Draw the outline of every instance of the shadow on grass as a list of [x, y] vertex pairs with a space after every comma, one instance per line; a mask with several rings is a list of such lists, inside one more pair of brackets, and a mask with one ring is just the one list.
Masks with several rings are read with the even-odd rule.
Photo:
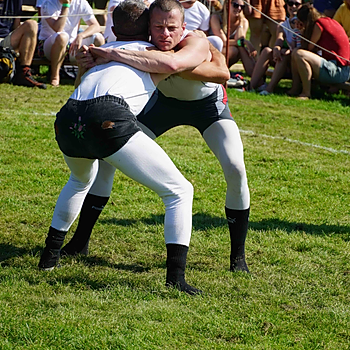
[[[320, 225], [297, 222], [290, 222], [278, 219], [270, 218], [255, 222], [250, 220], [249, 227], [250, 230], [261, 231], [267, 230], [271, 231], [276, 230], [281, 230], [288, 233], [303, 232], [312, 235], [326, 235], [341, 234], [344, 241], [350, 241], [350, 227], [346, 226], [322, 224]], [[129, 265], [123, 264], [112, 264], [107, 260], [98, 257], [90, 256], [86, 257], [81, 256], [77, 257], [86, 264], [90, 266], [104, 266], [139, 273], [146, 272], [150, 269], [141, 265], [133, 264]], [[0, 262], [4, 262], [9, 259], [18, 256], [32, 255], [39, 256], [43, 246], [38, 246], [30, 249], [17, 247], [8, 243], [0, 243]], [[198, 213], [193, 216], [193, 229], [201, 231], [219, 227], [227, 227], [226, 218], [213, 216], [206, 214]], [[127, 226], [134, 225], [140, 222], [147, 225], [156, 225], [163, 224], [164, 215], [151, 215], [150, 217], [138, 219], [105, 219], [100, 221], [101, 224], [106, 225]], [[162, 263], [159, 267], [163, 267]]]
[[[344, 240], [350, 240], [350, 226], [343, 226], [323, 224], [319, 225], [315, 224], [310, 224], [299, 222], [290, 222], [278, 219], [270, 218], [255, 222], [250, 220], [249, 227], [250, 230], [276, 230], [276, 229], [285, 231], [289, 233], [300, 231], [307, 233], [305, 234], [320, 235], [343, 234], [349, 236]], [[223, 217], [212, 216], [205, 213], [196, 213], [193, 217], [193, 230], [206, 230], [219, 227], [227, 226], [227, 220]], [[164, 216], [162, 215], [151, 215], [150, 217], [138, 219], [116, 219], [114, 218], [101, 220], [100, 224], [111, 224], [119, 226], [127, 226], [134, 225], [140, 222], [147, 225], [154, 225], [163, 224]]]

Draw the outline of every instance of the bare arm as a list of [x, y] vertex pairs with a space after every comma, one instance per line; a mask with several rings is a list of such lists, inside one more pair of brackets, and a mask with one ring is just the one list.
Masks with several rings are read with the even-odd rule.
[[100, 26], [96, 18], [94, 16], [93, 18], [85, 22], [89, 26], [82, 32], [80, 32], [70, 45], [69, 53], [74, 56], [75, 56], [77, 52], [80, 48], [82, 44], [83, 39], [88, 37], [100, 31]]
[[316, 43], [318, 42], [320, 38], [322, 33], [320, 28], [317, 23], [316, 25], [315, 23], [313, 30], [310, 40], [312, 43], [308, 43], [308, 50], [311, 51], [315, 51], [316, 47], [313, 43]]
[[174, 53], [170, 52], [150, 51], [135, 51], [107, 48], [101, 48], [91, 47], [90, 50], [95, 59], [99, 57], [101, 62], [117, 61], [131, 66], [138, 69], [151, 73], [159, 73], [174, 74], [188, 69], [192, 69], [196, 67], [206, 59], [208, 54], [209, 44], [207, 39], [195, 37], [185, 38], [178, 46], [178, 51]]
[[223, 30], [222, 31], [220, 20], [218, 15], [215, 14], [211, 16], [210, 23], [210, 27], [212, 31], [213, 34], [221, 38], [225, 46], [227, 38]]
[[275, 45], [273, 49], [273, 59], [276, 63], [276, 61], [281, 61], [282, 59], [282, 55], [281, 50], [282, 50], [285, 37], [285, 34], [281, 25], [278, 25], [277, 27], [276, 34], [276, 38]]
[[15, 18], [13, 24], [13, 29], [11, 30], [14, 30], [20, 26], [20, 19], [19, 18]]
[[230, 73], [226, 63], [225, 57], [209, 42], [209, 46], [211, 54], [211, 60], [201, 63], [199, 66], [192, 70], [187, 70], [179, 74], [183, 79], [211, 82], [220, 84], [224, 84], [230, 77]]
[[[63, 17], [58, 17], [57, 19], [50, 17], [52, 18], [46, 18], [46, 20], [49, 26], [56, 32], [64, 31], [63, 30], [66, 23], [67, 16], [69, 12], [69, 7], [62, 7], [60, 15]], [[66, 0], [65, 2], [64, 0], [64, 4], [70, 4], [71, 1], [70, 0]]]

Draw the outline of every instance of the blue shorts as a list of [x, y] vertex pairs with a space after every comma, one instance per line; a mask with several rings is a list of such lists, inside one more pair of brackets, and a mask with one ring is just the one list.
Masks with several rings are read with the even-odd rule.
[[343, 2], [343, 0], [314, 0], [313, 3], [314, 8], [321, 13], [322, 13], [326, 10], [337, 10]]
[[80, 101], [71, 99], [64, 105], [56, 117], [55, 126], [56, 140], [62, 152], [69, 157], [95, 159], [101, 159], [112, 155], [125, 145], [130, 138], [137, 132], [142, 130], [137, 125], [136, 118], [129, 108], [127, 104], [123, 99], [110, 95], [106, 95], [92, 99]]
[[350, 76], [350, 66], [338, 66], [335, 60], [332, 60], [328, 61], [323, 58], [321, 58], [321, 63], [318, 80], [322, 83], [328, 84], [332, 84], [343, 83], [349, 80]]

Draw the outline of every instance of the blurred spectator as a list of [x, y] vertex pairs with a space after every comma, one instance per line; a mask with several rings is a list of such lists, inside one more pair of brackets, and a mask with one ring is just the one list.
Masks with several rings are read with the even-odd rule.
[[107, 17], [106, 24], [106, 28], [104, 32], [104, 37], [106, 42], [111, 42], [116, 40], [116, 38], [111, 28], [112, 28], [113, 22], [112, 16], [113, 10], [124, 0], [110, 0], [108, 6]]
[[338, 9], [333, 18], [335, 20], [342, 25], [347, 34], [350, 42], [350, 0], [344, 0], [344, 2]]
[[[272, 19], [277, 22], [282, 22], [286, 19], [286, 14], [283, 0], [251, 0], [251, 5], [255, 8], [261, 12], [256, 11], [257, 10], [252, 9], [252, 14], [248, 17], [250, 29], [250, 40], [256, 50], [260, 53], [260, 46], [262, 50], [264, 47], [261, 47], [261, 37], [262, 33], [265, 33], [265, 25], [270, 33], [270, 37], [269, 44], [270, 47], [275, 43], [276, 39], [277, 24], [264, 16], [260, 12], [266, 15]], [[268, 43], [264, 43], [265, 46]]]
[[[327, 84], [331, 84], [342, 83], [348, 80], [350, 76], [350, 50], [349, 41], [346, 33], [342, 26], [335, 20], [321, 15], [311, 4], [307, 3], [298, 10], [297, 15], [298, 19], [302, 22], [305, 28], [304, 37], [312, 42], [310, 44], [303, 39], [302, 44], [303, 49], [294, 50], [292, 53], [292, 75], [293, 81], [291, 90], [288, 93], [293, 96], [299, 95], [301, 99], [308, 99], [311, 95], [311, 79], [313, 78], [322, 83]], [[314, 53], [321, 50], [320, 55]], [[299, 93], [302, 86], [302, 93]]]
[[[243, 10], [245, 7], [243, 0], [231, 0], [230, 21], [229, 50], [229, 67], [241, 59], [246, 72], [250, 77], [253, 71], [255, 63], [255, 59], [257, 52], [251, 42], [245, 39], [249, 26], [248, 20], [244, 17]], [[212, 33], [221, 38], [224, 44], [223, 50], [224, 54], [226, 52], [227, 32], [227, 17], [228, 1], [225, 1], [222, 15], [214, 14], [211, 17], [210, 24]]]
[[[196, 30], [200, 30], [206, 34], [204, 35], [209, 35], [210, 21], [210, 11], [205, 5], [200, 2], [196, 0], [190, 0], [182, 2], [184, 9], [184, 13], [186, 25], [186, 29], [191, 31]], [[223, 48], [223, 43], [220, 37], [214, 35], [207, 38], [213, 44], [215, 48], [221, 52]]]
[[[51, 61], [51, 75], [50, 84], [58, 87], [60, 78], [59, 74], [60, 68], [65, 58], [67, 51], [69, 52], [70, 62], [75, 63], [75, 54], [82, 45], [88, 45], [93, 44], [97, 46], [104, 44], [104, 39], [100, 31], [100, 26], [93, 14], [93, 10], [86, 0], [47, 0], [42, 3], [41, 12], [43, 16], [50, 16], [50, 18], [43, 18], [41, 29], [39, 35], [39, 50], [41, 49], [46, 57]], [[82, 18], [88, 26], [84, 31], [78, 33], [80, 22]], [[78, 14], [82, 16], [75, 16]]]
[[[104, 10], [106, 9], [108, 0], [87, 0], [91, 7], [93, 7], [100, 10]], [[101, 15], [96, 15], [96, 18], [99, 23], [101, 26], [105, 26], [106, 24], [107, 15], [105, 14], [99, 14]]]
[[323, 14], [328, 17], [332, 18], [337, 10], [343, 2], [343, 0], [314, 0], [313, 3], [314, 8], [319, 12], [322, 14]]
[[[261, 95], [266, 95], [273, 93], [274, 89], [287, 71], [290, 75], [291, 52], [295, 47], [300, 47], [301, 43], [300, 37], [294, 34], [300, 34], [300, 28], [297, 28], [300, 24], [296, 17], [297, 12], [302, 4], [302, 0], [287, 0], [287, 12], [289, 16], [282, 24], [278, 26], [275, 45], [273, 49], [269, 47], [264, 48], [259, 57], [254, 69], [250, 83], [250, 88], [253, 90], [257, 89]], [[263, 84], [263, 78], [270, 64], [275, 67], [269, 84]]]
[[45, 89], [46, 85], [35, 80], [31, 73], [31, 68], [30, 68], [34, 54], [37, 41], [38, 23], [33, 20], [28, 20], [20, 24], [20, 18], [11, 18], [14, 16], [20, 16], [22, 11], [22, 0], [0, 0], [0, 16], [8, 16], [8, 18], [0, 18], [0, 46], [4, 47], [8, 47], [20, 53], [19, 60], [19, 65], [13, 83], [17, 85], [32, 87], [37, 87]]

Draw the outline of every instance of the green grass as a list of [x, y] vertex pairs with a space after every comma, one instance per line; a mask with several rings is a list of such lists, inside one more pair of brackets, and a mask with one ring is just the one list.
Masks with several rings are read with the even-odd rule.
[[[256, 94], [228, 91], [231, 111], [242, 132], [251, 198], [251, 215], [246, 250], [251, 275], [229, 273], [229, 238], [224, 213], [225, 183], [220, 166], [196, 130], [189, 127], [178, 127], [157, 140], [194, 187], [193, 230], [186, 274], [189, 282], [205, 292], [204, 297], [190, 297], [165, 287], [165, 250], [163, 234], [163, 204], [155, 194], [117, 172], [111, 198], [94, 229], [89, 256], [62, 260], [62, 267], [49, 273], [38, 271], [37, 265], [58, 195], [70, 175], [54, 139], [53, 123], [56, 113], [74, 90], [69, 84], [54, 89], [36, 90], [0, 84], [0, 272], [0, 349], [292, 349], [350, 349], [350, 184], [350, 100], [342, 95], [329, 96], [322, 91], [316, 91], [317, 100], [301, 101], [282, 95], [289, 83], [283, 81], [276, 95], [263, 97]], [[76, 222], [68, 235], [69, 239], [76, 226]]]

